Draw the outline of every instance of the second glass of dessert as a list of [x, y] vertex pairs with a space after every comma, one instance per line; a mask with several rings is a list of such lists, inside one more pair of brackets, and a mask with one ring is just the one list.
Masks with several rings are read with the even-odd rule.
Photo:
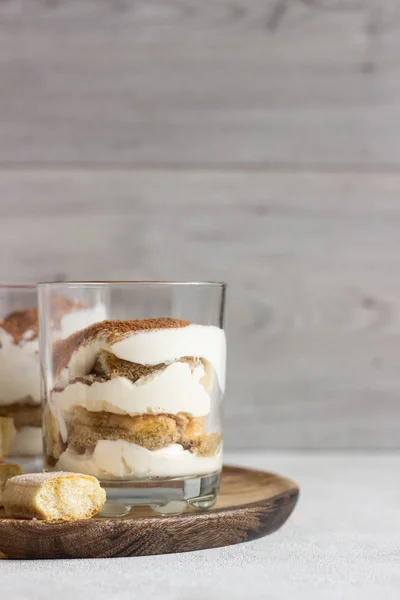
[[[42, 431], [42, 414], [40, 384], [39, 333], [36, 284], [22, 285], [0, 284], [0, 433], [5, 442], [0, 449], [3, 455], [30, 457], [39, 456], [43, 454]], [[80, 301], [61, 294], [54, 294], [51, 299], [51, 326], [56, 338], [63, 338], [99, 319], [104, 317], [104, 306], [96, 310], [87, 307]]]
[[37, 298], [35, 285], [16, 285], [0, 284], [0, 436], [6, 440], [2, 449], [2, 455], [27, 456], [34, 456], [42, 454], [40, 379]]
[[[222, 438], [220, 420], [220, 407], [225, 385], [226, 344], [223, 323], [225, 285], [217, 283], [131, 282], [68, 282], [39, 284], [40, 334], [45, 410], [44, 429], [46, 469], [80, 472], [96, 476], [107, 490], [107, 496], [120, 508], [137, 504], [151, 505], [162, 514], [181, 512], [189, 505], [205, 509], [214, 503], [218, 492], [222, 462]], [[54, 325], [53, 298], [59, 294], [94, 308], [99, 301], [104, 308], [105, 317], [61, 340]]]

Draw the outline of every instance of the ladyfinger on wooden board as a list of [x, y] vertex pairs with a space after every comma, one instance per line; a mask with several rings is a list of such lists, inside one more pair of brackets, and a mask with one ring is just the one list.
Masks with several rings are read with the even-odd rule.
[[20, 465], [11, 463], [0, 463], [0, 507], [3, 506], [3, 495], [5, 487], [7, 480], [14, 476], [21, 475], [23, 471]]
[[90, 518], [100, 511], [106, 500], [106, 494], [95, 477], [81, 474], [64, 472], [54, 472], [50, 473], [34, 473], [22, 475], [8, 479], [3, 496], [3, 502], [6, 513], [15, 517], [30, 518], [45, 520], [73, 520]]
[[8, 417], [0, 417], [0, 461], [1, 463], [8, 454], [11, 444], [15, 436], [16, 432], [13, 419]]

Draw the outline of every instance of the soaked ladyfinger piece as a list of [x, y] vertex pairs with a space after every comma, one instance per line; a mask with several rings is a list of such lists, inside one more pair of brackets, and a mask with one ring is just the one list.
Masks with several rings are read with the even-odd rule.
[[2, 462], [9, 452], [9, 449], [13, 440], [15, 436], [16, 432], [13, 419], [8, 417], [0, 417], [0, 462]]
[[62, 472], [53, 472], [51, 473], [35, 473], [22, 475], [9, 479], [6, 483], [3, 499], [3, 503], [7, 514], [24, 518], [34, 518], [44, 520], [73, 520], [90, 518], [100, 511], [106, 500], [106, 494], [95, 477], [76, 473]]
[[9, 478], [19, 475], [23, 474], [23, 471], [20, 465], [12, 463], [0, 463], [0, 507], [3, 506], [3, 495], [6, 483]]

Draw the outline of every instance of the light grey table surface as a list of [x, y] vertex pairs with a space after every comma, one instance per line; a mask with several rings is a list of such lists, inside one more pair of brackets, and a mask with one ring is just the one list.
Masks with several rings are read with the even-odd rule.
[[173, 555], [100, 560], [20, 561], [0, 561], [0, 596], [2, 600], [40, 599], [63, 600], [155, 599], [160, 600], [233, 600], [267, 598], [271, 600], [286, 598], [298, 600], [354, 599], [375, 600], [381, 596], [388, 600], [400, 598], [400, 453], [291, 453], [244, 453], [227, 455], [227, 462], [271, 470], [294, 478], [301, 486], [300, 501], [289, 522], [277, 533], [257, 541], [220, 549]]

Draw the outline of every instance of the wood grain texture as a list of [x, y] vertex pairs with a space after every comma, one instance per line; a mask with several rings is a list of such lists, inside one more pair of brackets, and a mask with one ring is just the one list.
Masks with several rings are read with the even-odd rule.
[[128, 171], [34, 171], [0, 173], [0, 208], [0, 274], [4, 280], [99, 279], [152, 279], [225, 280], [229, 281], [227, 325], [228, 341], [228, 388], [225, 400], [225, 437], [227, 448], [395, 448], [400, 446], [400, 340], [399, 335], [400, 263], [400, 177], [396, 175], [192, 171], [180, 172], [146, 170]]
[[215, 0], [211, 2], [164, 0], [68, 0], [10, 0], [0, 3], [0, 161], [4, 164], [171, 164], [175, 165], [278, 164], [303, 165], [400, 165], [400, 139], [395, 124], [400, 121], [398, 67], [400, 12], [397, 0], [327, 0], [311, 2], [300, 0]]
[[295, 507], [299, 493], [298, 485], [288, 479], [269, 473], [236, 467], [225, 467], [223, 472], [220, 498], [215, 508], [207, 512], [193, 513], [171, 517], [128, 517], [113, 519], [103, 519], [58, 523], [0, 518], [0, 549], [9, 559], [86, 558], [97, 558], [165, 554], [173, 552], [184, 552], [230, 545], [252, 540], [274, 532], [282, 526]]
[[187, 0], [7, 0], [0, 3], [0, 278], [18, 281], [60, 278], [133, 278], [220, 279], [230, 281], [228, 320], [230, 361], [225, 430], [228, 447], [391, 448], [400, 446], [398, 307], [399, 289], [399, 191], [400, 139], [396, 124], [400, 121], [399, 54], [400, 7], [397, 0], [216, 0], [210, 3]]

